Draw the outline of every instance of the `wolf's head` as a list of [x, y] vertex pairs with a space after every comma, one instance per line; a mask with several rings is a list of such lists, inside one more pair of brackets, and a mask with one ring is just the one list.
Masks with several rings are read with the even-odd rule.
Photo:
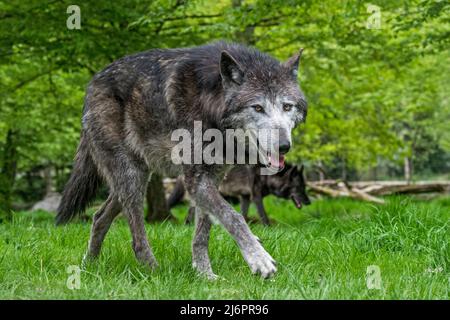
[[298, 84], [297, 75], [300, 57], [302, 50], [282, 64], [269, 56], [252, 49], [241, 50], [237, 48], [222, 51], [220, 59], [220, 71], [225, 98], [226, 108], [224, 123], [226, 123], [228, 128], [250, 130], [257, 132], [266, 131], [271, 132], [265, 146], [259, 140], [259, 148], [264, 148], [263, 153], [268, 155], [268, 162], [273, 167], [281, 169], [284, 165], [284, 155], [290, 150], [292, 143], [291, 132], [299, 123], [305, 121], [307, 113], [307, 105], [305, 97]]
[[296, 166], [288, 166], [283, 170], [277, 174], [269, 177], [267, 182], [270, 192], [279, 197], [287, 199], [291, 199], [299, 210], [303, 205], [308, 205], [311, 203], [309, 198], [306, 192], [306, 183], [304, 178], [303, 169], [303, 165], [299, 168]]

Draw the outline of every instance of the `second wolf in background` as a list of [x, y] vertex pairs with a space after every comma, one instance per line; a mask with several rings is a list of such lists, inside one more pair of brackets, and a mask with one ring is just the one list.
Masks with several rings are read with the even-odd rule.
[[[235, 167], [228, 173], [220, 185], [219, 190], [224, 197], [239, 198], [241, 207], [241, 213], [247, 218], [250, 203], [254, 202], [261, 220], [264, 225], [269, 225], [269, 220], [263, 204], [263, 198], [268, 195], [272, 194], [278, 197], [286, 199], [291, 199], [299, 210], [304, 205], [309, 205], [310, 201], [306, 191], [306, 184], [303, 173], [303, 166], [299, 167], [286, 164], [285, 168], [281, 171], [274, 175], [259, 175], [259, 168], [244, 167]], [[182, 178], [178, 178], [174, 189], [168, 199], [168, 207], [171, 208], [180, 202], [183, 198], [185, 193], [184, 184]], [[189, 223], [193, 220], [194, 214], [193, 208], [191, 207], [185, 222]]]

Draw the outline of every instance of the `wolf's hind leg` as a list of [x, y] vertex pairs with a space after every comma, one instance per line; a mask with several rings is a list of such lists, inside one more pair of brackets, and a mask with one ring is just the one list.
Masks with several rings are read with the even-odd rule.
[[116, 197], [119, 206], [127, 220], [132, 234], [132, 245], [136, 257], [140, 262], [153, 268], [157, 266], [156, 260], [153, 254], [147, 239], [144, 221], [143, 202], [148, 180], [148, 168], [142, 160], [119, 145], [114, 145], [114, 148], [104, 148], [103, 144], [94, 142], [92, 148], [96, 163], [103, 174], [110, 188], [110, 192]]
[[203, 213], [199, 207], [191, 207], [195, 209], [195, 232], [192, 244], [192, 260], [193, 266], [200, 274], [204, 275], [209, 279], [213, 280], [217, 279], [217, 277], [212, 270], [209, 257], [208, 250], [209, 237], [210, 237], [211, 222], [207, 214]]
[[122, 205], [124, 214], [128, 221], [132, 236], [132, 244], [137, 260], [153, 269], [157, 266], [157, 262], [154, 256], [148, 241], [145, 228], [144, 213], [143, 209], [144, 193], [147, 187], [148, 175], [146, 170], [141, 166], [137, 167], [131, 166], [131, 162], [128, 162], [128, 166], [116, 185], [117, 190], [119, 190], [119, 200]]
[[94, 214], [93, 220], [90, 239], [89, 241], [88, 250], [85, 256], [85, 259], [91, 259], [95, 258], [99, 255], [103, 241], [115, 217], [120, 213], [121, 207], [117, 199], [117, 197], [111, 194], [98, 211]]

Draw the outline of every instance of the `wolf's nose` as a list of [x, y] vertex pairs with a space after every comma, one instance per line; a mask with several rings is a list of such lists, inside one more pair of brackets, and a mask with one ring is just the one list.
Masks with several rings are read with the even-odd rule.
[[280, 143], [279, 147], [279, 151], [281, 154], [285, 154], [290, 150], [290, 146], [291, 147], [289, 142], [288, 141]]

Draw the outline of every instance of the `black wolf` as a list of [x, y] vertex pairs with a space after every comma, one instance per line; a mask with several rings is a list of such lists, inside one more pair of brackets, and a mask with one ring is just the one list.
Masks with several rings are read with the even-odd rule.
[[292, 129], [305, 119], [307, 110], [306, 100], [297, 83], [297, 72], [301, 51], [283, 64], [268, 55], [243, 45], [220, 42], [199, 47], [148, 51], [119, 59], [94, 76], [87, 89], [83, 111], [81, 136], [71, 177], [65, 188], [56, 220], [58, 224], [67, 222], [78, 213], [83, 212], [94, 196], [97, 188], [103, 180], [108, 184], [110, 191], [109, 197], [94, 217], [86, 259], [97, 257], [106, 234], [114, 218], [122, 211], [131, 229], [133, 249], [138, 260], [154, 268], [157, 263], [147, 239], [143, 214], [143, 199], [149, 176], [152, 171], [174, 174], [184, 174], [187, 189], [196, 208], [197, 224], [192, 246], [194, 268], [209, 277], [214, 278], [208, 255], [208, 243], [211, 224], [209, 216], [214, 216], [223, 225], [236, 241], [244, 258], [253, 272], [269, 278], [276, 270], [275, 262], [248, 227], [242, 215], [238, 214], [221, 196], [217, 186], [230, 166], [210, 164], [184, 164], [175, 166], [171, 160], [171, 151], [174, 145], [170, 134], [176, 129], [184, 128], [192, 132], [194, 121], [202, 121], [203, 129], [214, 128], [223, 132], [227, 129], [262, 129], [273, 128], [279, 130], [279, 140], [274, 143], [279, 153], [272, 156], [274, 163], [282, 165], [285, 153], [290, 149]]
[[[226, 198], [238, 198], [240, 202], [241, 212], [247, 220], [249, 206], [251, 201], [256, 205], [257, 211], [264, 225], [269, 225], [269, 219], [263, 204], [263, 198], [271, 194], [284, 199], [291, 199], [297, 208], [301, 209], [303, 205], [310, 205], [310, 200], [306, 192], [306, 184], [303, 173], [304, 166], [299, 167], [286, 164], [282, 170], [273, 175], [259, 175], [259, 168], [242, 166], [236, 167], [229, 171], [219, 186], [219, 190], [222, 196]], [[182, 178], [178, 178], [174, 188], [167, 201], [169, 209], [181, 201], [184, 195], [185, 190]], [[190, 208], [189, 213], [186, 219], [187, 224], [193, 221], [193, 217], [194, 211]]]

